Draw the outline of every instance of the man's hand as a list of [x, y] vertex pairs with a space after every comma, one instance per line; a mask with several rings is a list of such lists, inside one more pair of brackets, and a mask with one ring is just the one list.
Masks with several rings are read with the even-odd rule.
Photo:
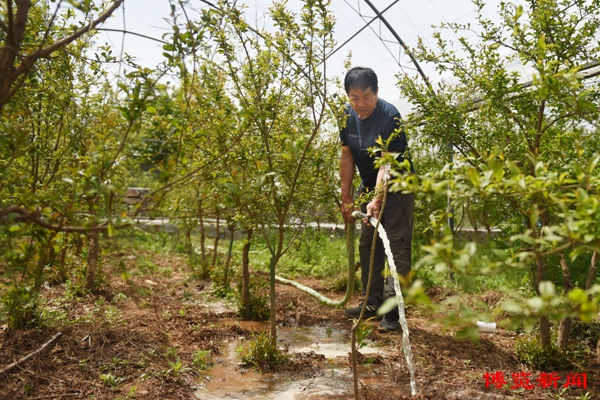
[[[366, 209], [366, 213], [368, 217], [372, 216], [373, 218], [378, 219], [380, 211], [382, 201], [376, 197], [375, 199], [368, 203]], [[366, 223], [370, 225], [368, 221], [365, 221]]]
[[347, 223], [351, 223], [355, 222], [354, 217], [353, 219], [351, 215], [354, 210], [355, 210], [354, 203], [351, 199], [343, 199], [341, 209], [344, 221]]

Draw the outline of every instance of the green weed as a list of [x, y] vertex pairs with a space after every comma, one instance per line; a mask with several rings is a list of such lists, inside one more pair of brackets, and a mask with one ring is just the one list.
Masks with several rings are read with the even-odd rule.
[[[360, 349], [366, 346], [365, 340], [372, 331], [374, 326], [368, 323], [368, 322], [376, 318], [372, 317], [366, 320], [360, 321], [355, 331], [355, 333], [357, 340], [357, 349]], [[355, 323], [358, 321], [354, 318], [353, 321]]]
[[[268, 282], [260, 276], [251, 276], [249, 284], [249, 310], [248, 314], [250, 320], [262, 321], [269, 319], [270, 312], [267, 293], [268, 287], [267, 288]], [[238, 285], [238, 293], [237, 304], [238, 314], [240, 317], [244, 317], [246, 313], [246, 308], [242, 301], [241, 293], [242, 289], [241, 280]]]
[[108, 373], [104, 374], [100, 374], [100, 379], [104, 385], [109, 386], [107, 387], [114, 388], [118, 386], [118, 384], [123, 380], [117, 378], [111, 373]]
[[214, 287], [214, 296], [225, 299], [235, 299], [235, 290], [231, 288], [231, 277], [236, 275], [235, 268], [231, 265], [229, 272], [229, 281], [225, 284], [224, 277], [224, 267], [218, 266], [212, 268], [210, 272], [210, 277], [213, 283]]
[[373, 366], [375, 362], [375, 359], [370, 357], [368, 358], [366, 358], [364, 362], [362, 364], [363, 366], [368, 368]]
[[181, 374], [190, 370], [191, 370], [191, 368], [187, 366], [184, 365], [179, 358], [175, 358], [177, 359], [173, 362], [169, 361], [168, 362], [170, 368], [167, 372], [167, 374], [172, 374], [176, 377], [178, 378]]
[[331, 338], [333, 331], [332, 327], [331, 326], [327, 326], [326, 329], [326, 334], [328, 338]]
[[158, 266], [156, 264], [149, 260], [144, 258], [139, 258], [136, 263], [136, 265], [138, 269], [141, 273], [145, 275], [154, 273], [158, 270]]
[[106, 317], [109, 324], [114, 324], [120, 321], [120, 320], [122, 313], [119, 309], [114, 306], [109, 306], [105, 309], [104, 313]]
[[67, 308], [70, 305], [61, 298], [56, 299], [50, 303], [49, 301], [40, 296], [37, 303], [37, 313], [35, 323], [38, 326], [63, 326], [69, 323]]
[[242, 362], [245, 364], [253, 367], [261, 372], [264, 372], [277, 369], [279, 365], [290, 362], [290, 357], [282, 352], [273, 341], [268, 332], [264, 331], [254, 333], [253, 337], [249, 342], [249, 348], [245, 355], [242, 356]]
[[537, 370], [543, 370], [564, 367], [570, 367], [572, 364], [567, 353], [559, 351], [554, 345], [549, 349], [542, 347], [539, 337], [532, 335], [528, 335], [515, 340], [515, 354], [521, 362]]
[[175, 347], [168, 347], [168, 345], [165, 349], [164, 353], [164, 357], [168, 360], [173, 360], [178, 359], [177, 356], [178, 349]]
[[126, 294], [122, 293], [118, 293], [112, 298], [111, 302], [115, 304], [121, 302], [119, 301], [127, 300], [128, 298]]
[[201, 370], [207, 369], [213, 366], [214, 364], [213, 360], [211, 356], [211, 350], [200, 350], [195, 352], [192, 356], [192, 363], [195, 368], [200, 371]]
[[137, 390], [137, 386], [133, 386], [125, 397], [117, 397], [117, 400], [126, 400], [135, 399], [135, 393]]

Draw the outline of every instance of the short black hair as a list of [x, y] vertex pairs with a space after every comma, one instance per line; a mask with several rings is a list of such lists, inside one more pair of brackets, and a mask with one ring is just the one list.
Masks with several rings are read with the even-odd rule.
[[378, 92], [377, 91], [378, 83], [378, 79], [376, 74], [371, 68], [365, 67], [354, 67], [348, 71], [345, 77], [344, 84], [347, 95], [351, 89], [358, 88], [365, 91], [370, 87], [374, 93]]

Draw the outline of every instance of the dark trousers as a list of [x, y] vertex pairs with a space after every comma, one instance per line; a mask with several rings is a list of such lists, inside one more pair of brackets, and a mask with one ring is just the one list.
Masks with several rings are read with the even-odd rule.
[[[414, 193], [407, 194], [397, 193], [388, 193], [381, 223], [386, 232], [389, 239], [395, 265], [398, 274], [403, 277], [407, 276], [411, 269], [411, 246], [413, 223], [414, 201]], [[370, 292], [367, 300], [369, 304], [380, 306], [387, 297], [395, 295], [392, 275], [388, 276], [386, 281], [384, 277], [385, 261], [386, 257], [382, 241], [378, 234], [376, 245], [373, 268], [373, 273]], [[364, 296], [367, 287], [370, 263], [373, 235], [375, 230], [374, 226], [368, 226], [363, 223], [359, 243], [359, 253], [361, 265], [361, 277]], [[362, 211], [366, 212], [366, 202], [360, 206]]]

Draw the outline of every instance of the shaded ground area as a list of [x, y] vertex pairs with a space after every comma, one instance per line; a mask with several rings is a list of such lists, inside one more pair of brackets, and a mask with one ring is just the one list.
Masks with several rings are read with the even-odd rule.
[[[183, 271], [187, 268], [183, 260], [175, 256], [159, 256], [153, 261], [158, 267], [146, 274], [123, 280], [115, 273], [105, 293], [76, 299], [68, 297], [62, 285], [44, 289], [47, 316], [53, 327], [20, 330], [0, 329], [0, 369], [38, 349], [57, 332], [63, 332], [62, 336], [41, 355], [0, 376], [0, 399], [209, 399], [231, 398], [352, 399], [352, 378], [348, 344], [346, 354], [324, 355], [317, 352], [340, 341], [349, 340], [350, 323], [342, 314], [342, 310], [326, 307], [311, 297], [289, 286], [277, 285], [278, 323], [281, 327], [280, 344], [298, 348], [296, 331], [314, 333], [302, 353], [293, 355], [293, 363], [276, 372], [261, 374], [239, 365], [239, 355], [236, 350], [251, 338], [253, 330], [260, 329], [263, 324], [240, 322], [230, 304], [214, 301], [208, 282], [185, 282]], [[507, 398], [530, 399], [575, 399], [589, 392], [589, 399], [600, 398], [600, 375], [594, 352], [589, 354], [589, 361], [581, 371], [530, 371], [518, 362], [514, 354], [515, 334], [499, 329], [493, 334], [483, 334], [478, 343], [455, 339], [451, 332], [444, 332], [416, 309], [411, 309], [408, 320], [419, 395], [410, 397], [409, 374], [401, 347], [401, 335], [381, 335], [375, 330], [368, 336], [375, 353], [365, 354], [361, 360], [359, 390], [361, 399], [498, 399]], [[531, 382], [543, 372], [556, 372], [563, 376], [558, 388], [517, 389], [486, 387], [485, 372], [504, 374], [508, 383], [513, 384], [511, 373], [531, 373]], [[587, 389], [561, 388], [567, 372], [581, 372], [587, 375]], [[200, 350], [210, 350], [215, 364], [213, 368], [200, 371], [194, 368], [193, 355]], [[303, 278], [302, 283], [326, 293], [321, 281]], [[438, 301], [446, 296], [445, 290], [437, 288], [430, 293]], [[499, 301], [498, 294], [489, 293], [481, 297], [486, 302]], [[343, 294], [329, 292], [330, 297], [341, 298]]]

